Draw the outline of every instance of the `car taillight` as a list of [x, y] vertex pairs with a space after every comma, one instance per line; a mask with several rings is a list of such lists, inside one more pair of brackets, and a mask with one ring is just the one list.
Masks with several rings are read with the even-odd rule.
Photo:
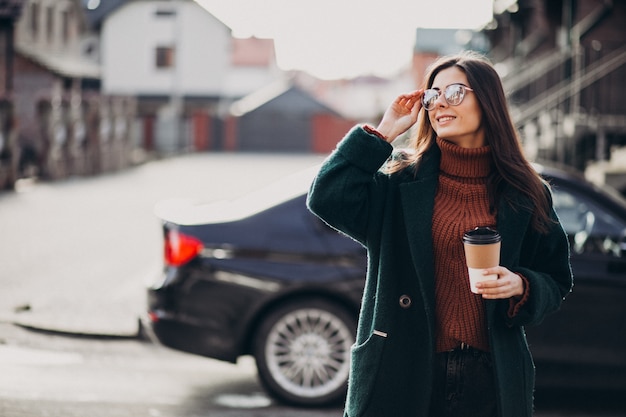
[[157, 323], [160, 319], [159, 315], [155, 312], [153, 311], [149, 311], [148, 314], [148, 319], [153, 323]]
[[166, 264], [173, 266], [180, 266], [188, 262], [201, 252], [203, 248], [201, 241], [191, 236], [186, 235], [173, 230], [171, 230], [166, 233], [164, 244], [164, 256]]

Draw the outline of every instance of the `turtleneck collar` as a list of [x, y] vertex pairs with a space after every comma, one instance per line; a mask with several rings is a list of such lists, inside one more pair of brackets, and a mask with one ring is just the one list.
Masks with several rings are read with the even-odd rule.
[[452, 176], [467, 178], [483, 178], [488, 176], [491, 170], [491, 150], [490, 146], [485, 146], [478, 148], [464, 148], [443, 139], [437, 137], [436, 142], [441, 151], [440, 171]]

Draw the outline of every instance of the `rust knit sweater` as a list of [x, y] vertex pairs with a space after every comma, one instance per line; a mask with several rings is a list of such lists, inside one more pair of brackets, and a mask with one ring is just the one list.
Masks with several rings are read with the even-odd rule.
[[437, 139], [437, 143], [441, 150], [441, 157], [439, 181], [434, 206], [432, 233], [434, 246], [436, 311], [436, 351], [441, 352], [453, 349], [463, 342], [483, 351], [490, 351], [487, 330], [484, 302], [481, 296], [470, 291], [462, 239], [463, 233], [477, 226], [496, 226], [496, 213], [490, 213], [486, 183], [491, 167], [489, 147], [473, 149], [462, 148], [444, 140]]

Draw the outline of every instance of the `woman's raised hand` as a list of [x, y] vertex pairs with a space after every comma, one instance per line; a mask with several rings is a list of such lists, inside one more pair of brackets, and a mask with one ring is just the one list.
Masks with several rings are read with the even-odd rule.
[[390, 142], [409, 129], [417, 121], [418, 113], [422, 106], [421, 101], [423, 90], [416, 90], [416, 91], [398, 96], [386, 110], [381, 121], [376, 129], [380, 133]]

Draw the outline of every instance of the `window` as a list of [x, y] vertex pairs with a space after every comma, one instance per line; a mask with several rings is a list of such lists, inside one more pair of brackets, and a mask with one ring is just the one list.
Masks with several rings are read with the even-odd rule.
[[52, 42], [54, 38], [54, 7], [50, 6], [46, 8], [46, 37], [48, 42]]
[[64, 43], [67, 44], [70, 40], [70, 27], [72, 19], [71, 20], [72, 15], [71, 11], [62, 11], [61, 18], [61, 22], [62, 38]]
[[30, 9], [30, 14], [29, 18], [30, 22], [30, 28], [31, 34], [34, 40], [36, 40], [38, 36], [39, 28], [39, 12], [40, 8], [38, 3], [32, 3]]
[[176, 15], [176, 10], [168, 9], [159, 9], [155, 12], [155, 16], [160, 17], [175, 17]]
[[562, 187], [554, 187], [554, 205], [563, 226], [571, 241], [572, 251], [577, 254], [588, 253], [597, 253], [619, 257], [623, 256], [623, 241], [626, 228], [626, 223], [599, 204], [591, 195]]
[[174, 47], [160, 46], [156, 48], [156, 67], [162, 69], [167, 68], [171, 68], [174, 66], [175, 52]]

